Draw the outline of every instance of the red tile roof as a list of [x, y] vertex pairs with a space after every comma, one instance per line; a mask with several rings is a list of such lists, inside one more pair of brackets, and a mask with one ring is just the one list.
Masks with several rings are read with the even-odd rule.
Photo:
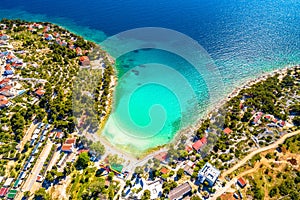
[[80, 59], [81, 62], [85, 61], [89, 61], [89, 58], [86, 56], [81, 56]]
[[10, 64], [6, 64], [5, 69], [6, 70], [12, 70], [11, 67], [11, 65]]
[[72, 151], [73, 145], [69, 144], [63, 144], [62, 148], [60, 149], [63, 151]]
[[167, 152], [163, 152], [158, 154], [155, 156], [156, 159], [162, 162], [164, 162], [167, 158], [168, 153]]
[[242, 187], [244, 187], [246, 184], [246, 182], [241, 176], [238, 180], [238, 184]]
[[167, 174], [170, 170], [164, 167], [159, 171], [163, 174]]
[[8, 83], [10, 80], [11, 79], [6, 78], [2, 80], [1, 79], [0, 84]]
[[191, 146], [187, 145], [185, 148], [186, 151], [189, 152], [193, 150]]
[[57, 132], [55, 136], [55, 138], [62, 138], [63, 137], [63, 133], [61, 132]]
[[192, 146], [194, 150], [198, 151], [203, 145], [202, 141], [200, 140], [199, 140], [195, 142]]
[[88, 153], [90, 151], [87, 149], [82, 149], [78, 151], [78, 155], [79, 154], [86, 152]]
[[4, 87], [0, 89], [0, 92], [8, 91], [13, 87], [9, 85], [7, 85], [5, 86]]
[[222, 131], [226, 134], [229, 134], [233, 131], [231, 129], [227, 127], [228, 128], [226, 128]]
[[202, 143], [205, 144], [207, 143], [207, 141], [206, 137], [203, 137], [201, 140]]
[[76, 138], [70, 138], [66, 140], [65, 144], [71, 144], [75, 145], [76, 142]]
[[3, 106], [9, 103], [10, 102], [6, 99], [0, 99], [0, 106]]
[[45, 94], [45, 91], [41, 89], [38, 89], [34, 92], [38, 95], [41, 96]]

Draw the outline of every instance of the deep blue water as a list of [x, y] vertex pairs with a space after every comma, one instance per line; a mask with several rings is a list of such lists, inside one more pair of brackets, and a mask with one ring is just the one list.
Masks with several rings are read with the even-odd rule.
[[[161, 27], [176, 30], [198, 41], [213, 59], [221, 74], [225, 85], [225, 93], [230, 91], [237, 85], [262, 73], [287, 66], [300, 63], [300, 4], [299, 0], [214, 0], [126, 0], [64, 0], [60, 1], [30, 0], [26, 1], [22, 0], [0, 0], [0, 18], [19, 18], [34, 21], [47, 21], [59, 24], [83, 36], [96, 42], [101, 42], [107, 37], [130, 29], [142, 27]], [[172, 57], [158, 55], [156, 51], [143, 53], [141, 50], [135, 63], [149, 62], [158, 60], [165, 63], [169, 63], [168, 58], [174, 61]], [[118, 63], [128, 64], [128, 57], [118, 61]], [[120, 72], [124, 73], [122, 64], [117, 66]]]
[[[221, 59], [225, 61], [230, 59], [234, 59], [245, 62], [250, 62], [259, 57], [263, 59], [276, 61], [281, 60], [286, 63], [293, 60], [288, 55], [294, 54], [299, 51], [300, 43], [300, 30], [299, 26], [300, 22], [300, 4], [298, 0], [264, 0], [266, 1], [254, 0], [249, 1], [243, 0], [190, 0], [186, 1], [180, 0], [113, 0], [65, 0], [61, 1], [31, 0], [26, 1], [22, 0], [1, 0], [0, 7], [0, 17], [10, 17], [35, 18], [39, 18], [64, 25], [76, 30], [76, 26], [86, 27], [102, 31], [107, 35], [112, 35], [133, 28], [149, 26], [169, 28], [179, 31], [195, 39], [212, 55], [214, 59]], [[24, 14], [19, 11], [26, 11], [29, 15]], [[8, 9], [8, 12], [4, 12], [3, 9]], [[276, 58], [279, 54], [281, 58]]]

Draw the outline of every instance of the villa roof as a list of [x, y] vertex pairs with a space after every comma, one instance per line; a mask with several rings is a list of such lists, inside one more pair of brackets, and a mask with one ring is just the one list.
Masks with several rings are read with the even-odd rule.
[[196, 141], [193, 145], [192, 144], [193, 149], [197, 151], [204, 145], [201, 140]]
[[208, 143], [207, 142], [207, 138], [206, 137], [202, 137], [204, 138], [201, 138], [201, 142], [204, 144]]
[[245, 187], [246, 183], [246, 181], [241, 177], [240, 177], [237, 182], [238, 182], [238, 183], [241, 187]]
[[55, 136], [55, 138], [59, 138], [59, 139], [63, 137], [63, 132], [57, 132]]
[[39, 89], [36, 90], [35, 93], [40, 96], [44, 95], [45, 91], [39, 88]]
[[62, 148], [60, 149], [63, 151], [72, 151], [73, 145], [69, 144], [63, 144]]
[[159, 171], [163, 174], [167, 174], [170, 170], [164, 167]]
[[193, 150], [193, 148], [189, 145], [188, 144], [185, 148], [186, 151], [189, 152]]
[[2, 80], [1, 79], [0, 84], [8, 83], [10, 80], [9, 78], [6, 78]]
[[8, 91], [13, 87], [9, 85], [7, 85], [5, 86], [4, 87], [0, 89], [0, 92]]
[[228, 128], [226, 128], [222, 131], [226, 134], [228, 134], [232, 133], [232, 130], [231, 129], [227, 127]]
[[6, 64], [5, 69], [6, 70], [12, 70], [11, 67], [11, 65], [10, 64]]
[[81, 62], [85, 61], [89, 61], [89, 58], [86, 56], [81, 56], [80, 59]]
[[78, 151], [78, 155], [79, 154], [86, 152], [88, 153], [89, 151], [89, 149], [82, 149]]
[[0, 106], [4, 106], [10, 102], [6, 99], [0, 99]]
[[76, 141], [76, 138], [68, 138], [65, 143], [66, 144], [70, 144], [75, 145]]
[[155, 158], [160, 161], [163, 162], [167, 159], [167, 157], [168, 153], [166, 152], [162, 152], [158, 154], [153, 158]]

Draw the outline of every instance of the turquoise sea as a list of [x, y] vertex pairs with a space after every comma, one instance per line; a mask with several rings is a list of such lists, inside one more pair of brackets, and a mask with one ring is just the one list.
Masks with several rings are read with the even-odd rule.
[[[109, 37], [124, 31], [136, 28], [149, 27], [160, 27], [174, 30], [182, 33], [196, 40], [205, 50], [204, 54], [208, 55], [213, 61], [220, 75], [222, 86], [215, 89], [219, 92], [212, 97], [219, 100], [239, 85], [265, 72], [300, 63], [300, 4], [298, 0], [268, 0], [264, 1], [256, 0], [247, 1], [241, 0], [191, 0], [187, 1], [175, 0], [146, 0], [129, 0], [125, 1], [93, 0], [88, 1], [78, 0], [50, 1], [40, 0], [16, 1], [0, 0], [0, 18], [19, 18], [34, 21], [49, 21], [60, 25], [99, 44]], [[117, 58], [117, 66], [119, 83], [116, 89], [114, 108], [103, 134], [111, 143], [127, 151], [143, 152], [148, 149], [170, 142], [179, 130], [197, 121], [212, 104], [209, 86], [205, 77], [198, 73], [188, 60], [170, 52], [153, 48], [129, 52]], [[106, 50], [113, 55], [116, 47], [106, 46]]]

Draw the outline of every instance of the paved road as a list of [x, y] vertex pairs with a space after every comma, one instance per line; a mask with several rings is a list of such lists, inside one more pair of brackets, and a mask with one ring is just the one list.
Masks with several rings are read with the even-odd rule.
[[[284, 143], [284, 141], [288, 138], [296, 135], [300, 133], [300, 130], [294, 132], [286, 134], [274, 143], [270, 145], [256, 150], [252, 152], [239, 162], [236, 165], [229, 169], [222, 173], [224, 174], [220, 175], [224, 178], [242, 166], [249, 160], [254, 156], [259, 153], [272, 149], [276, 148], [278, 145]], [[236, 182], [237, 178], [233, 178], [232, 180], [225, 185], [225, 187], [215, 193], [212, 199], [213, 200], [220, 196], [230, 188], [232, 184], [233, 184]]]

